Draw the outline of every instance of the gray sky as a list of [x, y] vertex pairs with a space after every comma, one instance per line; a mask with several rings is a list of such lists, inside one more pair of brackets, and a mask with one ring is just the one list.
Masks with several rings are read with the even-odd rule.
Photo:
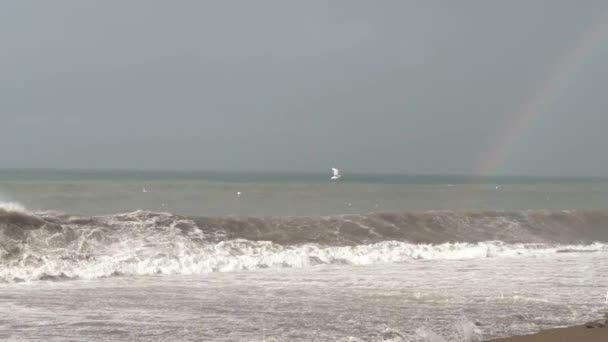
[[[7, 0], [0, 2], [0, 167], [104, 168], [319, 171], [337, 165], [352, 172], [476, 173], [498, 144], [509, 124], [536, 93], [544, 94], [538, 115], [503, 148], [507, 153], [487, 169], [495, 173], [549, 175], [608, 175], [608, 95], [608, 28], [596, 19], [608, 11], [606, 1], [533, 0], [497, 1], [107, 1], [33, 1]], [[560, 63], [584, 36], [591, 37], [570, 62]], [[560, 79], [537, 91], [544, 79], [560, 72]]]

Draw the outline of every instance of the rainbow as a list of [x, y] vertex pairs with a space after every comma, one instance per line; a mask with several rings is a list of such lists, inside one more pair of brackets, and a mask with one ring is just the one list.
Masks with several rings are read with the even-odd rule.
[[497, 137], [482, 154], [475, 165], [473, 174], [483, 176], [496, 174], [497, 172], [511, 156], [514, 148], [522, 136], [534, 126], [543, 112], [544, 107], [559, 95], [561, 89], [565, 87], [572, 76], [584, 64], [585, 58], [593, 49], [608, 31], [608, 8], [592, 18], [591, 23], [571, 46], [568, 46], [550, 66], [544, 77], [539, 80], [532, 81], [529, 85], [527, 94], [522, 104], [515, 106], [519, 109], [507, 115], [509, 121], [500, 130], [495, 136]]

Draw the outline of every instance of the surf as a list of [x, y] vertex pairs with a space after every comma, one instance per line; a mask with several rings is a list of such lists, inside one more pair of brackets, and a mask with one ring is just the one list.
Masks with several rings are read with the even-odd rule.
[[603, 211], [556, 211], [490, 212], [454, 212], [438, 211], [415, 213], [385, 213], [320, 217], [191, 217], [165, 213], [143, 211], [101, 216], [79, 216], [47, 211], [31, 212], [19, 205], [3, 205], [0, 209], [0, 282], [13, 282], [43, 280], [88, 279], [113, 276], [194, 274], [241, 271], [271, 268], [302, 268], [326, 265], [343, 265], [364, 266], [432, 260], [450, 260], [484, 258], [516, 258], [577, 255], [581, 253], [608, 253], [607, 240], [570, 238], [569, 233], [580, 235], [581, 231], [601, 231], [608, 213]]

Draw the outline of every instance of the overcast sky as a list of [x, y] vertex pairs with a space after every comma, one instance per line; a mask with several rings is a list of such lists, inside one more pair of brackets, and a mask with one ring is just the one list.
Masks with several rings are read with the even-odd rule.
[[[161, 1], [33, 1], [7, 0], [0, 2], [0, 167], [239, 170], [324, 171], [334, 164], [352, 172], [473, 173], [500, 143], [505, 130], [536, 92], [545, 94], [536, 118], [501, 148], [507, 152], [489, 171], [497, 173], [545, 175], [608, 175], [608, 28], [598, 20], [608, 9], [607, 1], [533, 0], [495, 1]], [[582, 36], [589, 39], [570, 61], [562, 57], [579, 44]], [[546, 82], [553, 72], [562, 73], [557, 82]]]

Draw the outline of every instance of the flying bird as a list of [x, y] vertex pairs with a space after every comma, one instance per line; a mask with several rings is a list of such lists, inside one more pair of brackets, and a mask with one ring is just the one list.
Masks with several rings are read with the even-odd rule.
[[331, 180], [337, 180], [341, 178], [342, 176], [337, 168], [332, 168], [333, 176], [332, 175]]

